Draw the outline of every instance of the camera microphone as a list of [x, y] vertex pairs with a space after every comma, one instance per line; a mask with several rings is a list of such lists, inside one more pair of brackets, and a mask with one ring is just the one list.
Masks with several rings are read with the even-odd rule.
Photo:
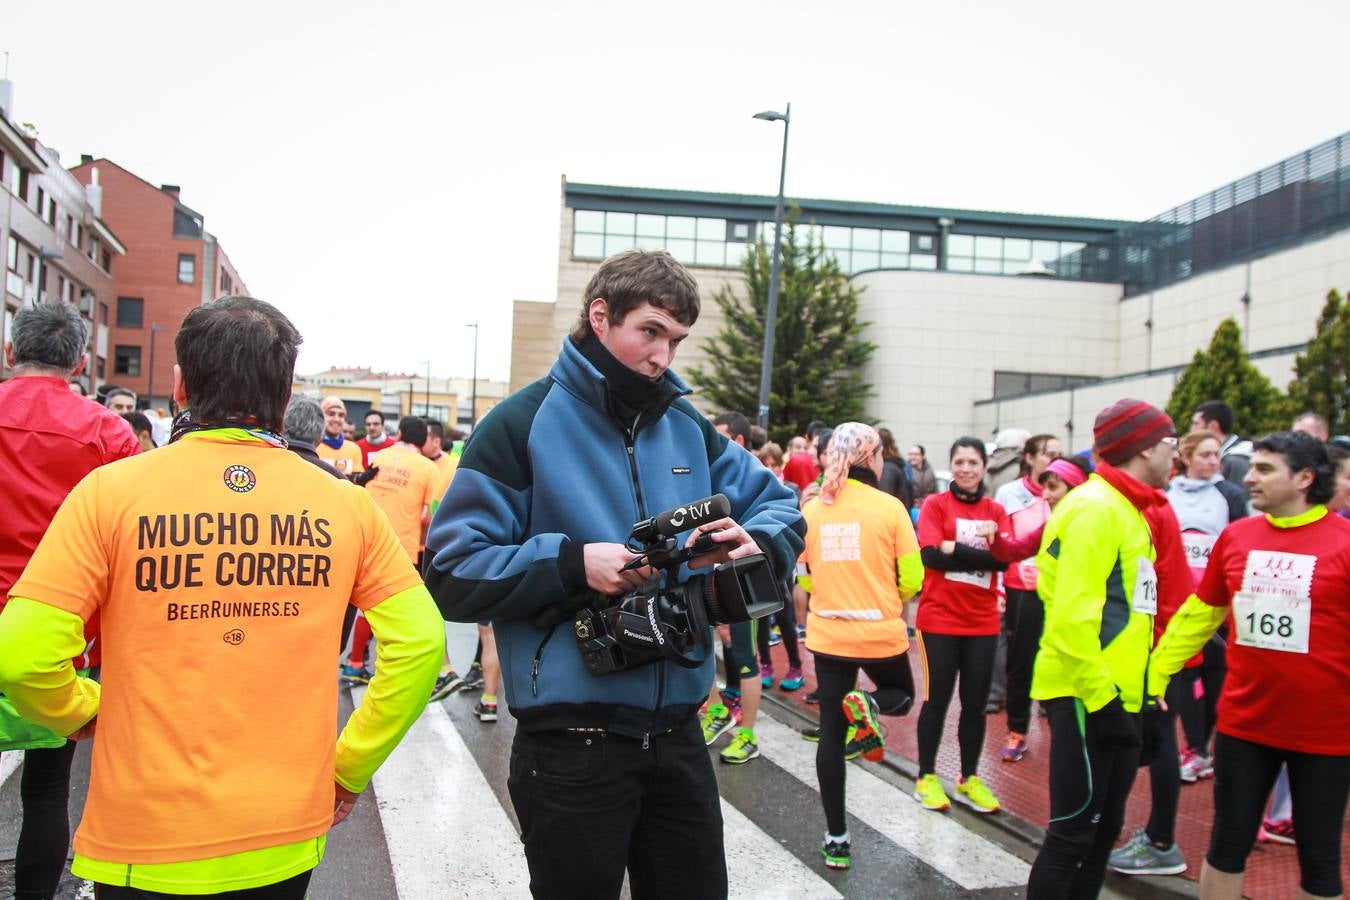
[[635, 526], [632, 537], [643, 543], [650, 543], [658, 537], [673, 537], [694, 527], [726, 517], [731, 514], [731, 504], [725, 494], [719, 493], [687, 504], [664, 511]]

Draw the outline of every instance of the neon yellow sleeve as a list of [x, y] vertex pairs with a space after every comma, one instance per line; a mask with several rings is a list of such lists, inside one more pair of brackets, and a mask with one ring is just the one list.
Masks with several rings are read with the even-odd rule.
[[10, 699], [17, 711], [27, 719], [62, 735], [73, 733], [95, 716], [99, 709], [100, 686], [90, 679], [78, 677], [70, 660], [85, 648], [83, 620], [77, 615], [31, 599], [16, 596], [8, 602], [0, 616], [0, 688]]
[[1193, 593], [1173, 615], [1150, 655], [1149, 673], [1146, 691], [1149, 696], [1163, 696], [1171, 679], [1205, 644], [1223, 623], [1229, 614], [1229, 606], [1212, 606]]
[[808, 594], [813, 592], [813, 577], [809, 574], [801, 574], [796, 577], [797, 584]]
[[363, 791], [376, 771], [425, 708], [435, 682], [444, 653], [444, 623], [425, 585], [419, 584], [395, 594], [364, 611], [377, 642], [376, 674], [366, 691], [362, 703], [351, 716], [337, 741], [335, 778], [343, 787], [355, 792]]
[[914, 596], [921, 589], [925, 575], [920, 553], [916, 551], [897, 559], [897, 566], [899, 594], [902, 600], [907, 600]]
[[1095, 712], [1117, 696], [1118, 691], [1103, 657], [1100, 639], [1106, 583], [1117, 560], [1119, 527], [1110, 508], [1101, 504], [1078, 504], [1069, 509], [1057, 529], [1059, 539], [1053, 597], [1046, 601], [1042, 648], [1052, 649], [1064, 662], [1062, 669], [1070, 675], [1069, 694], [1082, 699], [1088, 712]]

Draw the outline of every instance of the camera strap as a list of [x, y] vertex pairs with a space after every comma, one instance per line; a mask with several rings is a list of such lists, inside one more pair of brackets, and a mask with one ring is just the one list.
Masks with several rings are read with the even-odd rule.
[[[673, 638], [673, 628], [660, 620], [654, 603], [655, 595], [648, 594], [641, 597], [642, 612], [646, 619], [659, 650], [666, 659], [684, 668], [695, 669], [702, 665], [706, 658], [706, 654], [700, 658], [686, 656], [676, 648]], [[697, 643], [706, 648], [705, 635], [701, 633], [696, 636]]]

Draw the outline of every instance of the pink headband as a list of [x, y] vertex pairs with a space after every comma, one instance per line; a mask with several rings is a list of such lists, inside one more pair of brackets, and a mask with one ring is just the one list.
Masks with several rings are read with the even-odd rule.
[[1079, 487], [1087, 479], [1082, 469], [1065, 459], [1057, 458], [1050, 463], [1045, 471], [1053, 473], [1063, 481], [1071, 488]]

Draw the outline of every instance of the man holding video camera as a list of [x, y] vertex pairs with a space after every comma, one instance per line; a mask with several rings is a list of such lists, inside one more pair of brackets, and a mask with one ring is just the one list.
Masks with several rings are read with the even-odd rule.
[[[426, 580], [447, 620], [494, 622], [507, 704], [518, 722], [507, 784], [520, 822], [535, 897], [618, 897], [626, 868], [633, 898], [726, 896], [727, 886], [719, 796], [696, 714], [715, 675], [701, 590], [682, 588], [691, 568], [721, 567], [706, 585], [723, 596], [709, 604], [713, 622], [726, 612], [742, 571], [787, 572], [803, 546], [804, 525], [791, 494], [753, 456], [732, 445], [683, 396], [690, 391], [668, 366], [699, 315], [697, 284], [685, 269], [665, 251], [629, 251], [606, 260], [587, 287], [582, 312], [548, 376], [500, 403], [474, 431], [428, 534]], [[648, 529], [653, 541], [688, 524], [683, 504], [721, 492], [729, 502], [729, 515], [707, 519], [648, 557], [634, 527], [665, 509], [678, 514]], [[664, 565], [701, 538], [703, 548], [683, 565]], [[615, 626], [597, 642], [591, 629]]]

